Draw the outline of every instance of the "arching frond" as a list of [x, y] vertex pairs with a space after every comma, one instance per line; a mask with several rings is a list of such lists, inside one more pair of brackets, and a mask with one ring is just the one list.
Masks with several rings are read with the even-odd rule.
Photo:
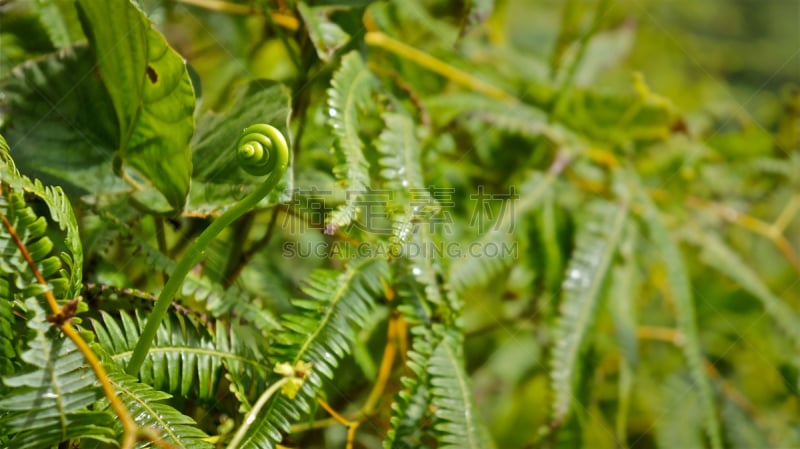
[[303, 413], [308, 413], [324, 380], [333, 378], [333, 370], [349, 351], [356, 332], [368, 317], [374, 298], [382, 294], [384, 283], [389, 278], [387, 262], [381, 259], [367, 259], [351, 264], [343, 274], [323, 269], [314, 270], [303, 292], [310, 298], [294, 300], [298, 313], [283, 316], [283, 327], [288, 330], [278, 335], [270, 357], [274, 363], [285, 362], [293, 365], [300, 361], [312, 364], [313, 369], [296, 397], [291, 399], [281, 394], [273, 398], [264, 409], [242, 443], [241, 448], [272, 448], [281, 438], [281, 433], [289, 430], [290, 420], [297, 420]]
[[410, 189], [424, 189], [425, 186], [420, 158], [420, 144], [416, 136], [415, 124], [411, 118], [403, 112], [386, 112], [383, 117], [386, 127], [379, 136], [377, 147], [382, 156], [379, 161], [382, 168], [381, 173], [387, 187], [396, 191], [402, 195], [407, 195]]
[[730, 444], [730, 449], [745, 449], [775, 447], [791, 447], [797, 445], [786, 442], [779, 444], [770, 441], [763, 429], [753, 418], [740, 407], [731, 400], [727, 400], [723, 403], [722, 412], [722, 419], [725, 426], [726, 441]]
[[333, 171], [336, 178], [350, 193], [345, 203], [332, 212], [328, 220], [328, 226], [338, 228], [346, 226], [356, 217], [358, 200], [370, 187], [369, 164], [364, 155], [364, 143], [359, 135], [359, 109], [368, 103], [375, 81], [373, 76], [356, 50], [341, 57], [341, 65], [332, 78], [331, 86], [328, 90], [329, 123], [336, 137], [334, 149], [337, 163]]
[[464, 357], [458, 335], [451, 332], [445, 332], [442, 339], [434, 349], [429, 363], [431, 403], [435, 410], [436, 423], [434, 425], [440, 443], [439, 447], [449, 449], [490, 449], [495, 447], [480, 416], [480, 412], [475, 404], [468, 375], [464, 367]]
[[[198, 428], [194, 420], [164, 402], [172, 396], [147, 384], [138, 382], [137, 379], [124, 373], [118, 366], [114, 365], [109, 371], [110, 380], [117, 392], [118, 396], [127, 407], [137, 424], [142, 428], [149, 429], [175, 448], [182, 449], [213, 449], [213, 445], [204, 440], [209, 437]], [[119, 433], [122, 429], [117, 425], [114, 429]]]
[[[0, 234], [0, 275], [18, 279], [10, 285], [19, 289], [32, 284], [33, 276], [12, 237], [12, 231], [20, 238], [27, 248], [43, 275], [53, 287], [57, 298], [62, 299], [75, 297], [81, 291], [83, 255], [77, 223], [68, 199], [59, 187], [44, 187], [40, 181], [30, 179], [18, 172], [9, 154], [9, 149], [5, 140], [0, 135], [0, 210], [8, 223], [3, 225], [4, 230]], [[46, 234], [48, 226], [47, 218], [38, 216], [30, 207], [24, 196], [27, 192], [45, 203], [51, 219], [64, 234], [63, 246], [66, 251], [53, 255], [54, 244]], [[8, 225], [12, 229], [5, 229]]]
[[581, 365], [580, 353], [585, 346], [589, 331], [592, 329], [604, 283], [610, 269], [619, 244], [627, 215], [627, 207], [604, 202], [596, 202], [590, 204], [585, 223], [578, 235], [575, 250], [569, 263], [563, 285], [564, 297], [560, 306], [560, 313], [555, 330], [555, 346], [552, 356], [552, 368], [551, 375], [554, 394], [554, 418], [557, 423], [562, 422], [567, 416], [572, 405]]
[[433, 321], [439, 314], [438, 306], [443, 305], [442, 295], [436, 282], [436, 275], [428, 270], [423, 271], [423, 267], [432, 268], [429, 264], [430, 260], [426, 258], [422, 261], [402, 259], [398, 265], [397, 286], [397, 309], [410, 326], [411, 346], [406, 354], [409, 373], [401, 378], [402, 389], [398, 392], [392, 406], [391, 426], [383, 443], [385, 449], [406, 449], [427, 447], [427, 443], [437, 441], [433, 431], [433, 417], [431, 409], [430, 376], [430, 362], [433, 351], [441, 337], [432, 331]]
[[[157, 389], [185, 398], [196, 398], [207, 401], [213, 400], [225, 369], [236, 380], [243, 380], [251, 400], [260, 390], [266, 387], [266, 374], [272, 370], [264, 363], [265, 357], [255, 353], [232, 332], [230, 332], [219, 322], [215, 333], [194, 323], [178, 313], [173, 313], [164, 320], [139, 374], [140, 381]], [[115, 362], [124, 366], [131, 355], [145, 322], [144, 317], [137, 311], [134, 317], [122, 310], [114, 316], [104, 312], [100, 320], [90, 320], [98, 342]]]

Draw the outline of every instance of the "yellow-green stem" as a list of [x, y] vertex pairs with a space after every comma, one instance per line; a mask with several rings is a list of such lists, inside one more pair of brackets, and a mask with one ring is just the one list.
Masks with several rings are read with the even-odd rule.
[[396, 40], [379, 31], [372, 31], [365, 34], [365, 42], [370, 46], [382, 48], [416, 63], [451, 80], [456, 83], [482, 94], [507, 102], [518, 102], [516, 98], [508, 93], [486, 82], [471, 75], [411, 46]]

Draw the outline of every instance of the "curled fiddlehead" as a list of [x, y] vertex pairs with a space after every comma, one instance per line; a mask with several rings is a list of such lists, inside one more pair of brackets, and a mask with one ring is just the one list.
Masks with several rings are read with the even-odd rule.
[[136, 375], [151, 346], [157, 330], [167, 311], [174, 295], [178, 290], [188, 272], [198, 263], [206, 247], [218, 234], [239, 217], [253, 208], [263, 198], [272, 191], [283, 176], [288, 166], [289, 152], [288, 144], [278, 129], [266, 124], [257, 124], [246, 127], [237, 143], [237, 159], [244, 170], [253, 175], [269, 175], [256, 189], [231, 207], [200, 234], [170, 275], [149, 316], [126, 369], [129, 374]]
[[281, 133], [271, 125], [257, 124], [249, 126], [245, 129], [237, 144], [237, 158], [241, 167], [250, 174], [258, 176], [269, 174], [274, 169], [277, 158], [274, 153], [276, 145], [287, 147], [286, 141]]

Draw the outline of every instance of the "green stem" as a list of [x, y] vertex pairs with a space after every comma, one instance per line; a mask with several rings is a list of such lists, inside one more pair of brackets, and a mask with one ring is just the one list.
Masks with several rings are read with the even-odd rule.
[[244, 438], [247, 432], [257, 417], [259, 412], [274, 393], [291, 379], [288, 377], [284, 377], [270, 386], [259, 398], [252, 408], [245, 417], [242, 424], [227, 447], [227, 449], [236, 449]]
[[285, 140], [281, 134], [273, 128], [266, 126], [272, 130], [268, 136], [273, 142], [273, 157], [277, 158], [273, 169], [266, 180], [252, 192], [229, 209], [200, 234], [177, 265], [160, 294], [149, 316], [125, 371], [132, 375], [136, 375], [145, 359], [158, 329], [172, 301], [187, 274], [200, 260], [204, 256], [206, 247], [215, 239], [217, 235], [238, 218], [256, 206], [259, 201], [272, 191], [283, 176], [288, 166], [289, 150]]

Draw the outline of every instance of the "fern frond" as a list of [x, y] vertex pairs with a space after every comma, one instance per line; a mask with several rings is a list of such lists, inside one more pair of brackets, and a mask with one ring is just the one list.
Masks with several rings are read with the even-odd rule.
[[298, 313], [284, 316], [283, 323], [285, 331], [277, 336], [270, 359], [277, 363], [284, 362], [294, 365], [299, 361], [311, 363], [314, 368], [296, 397], [292, 399], [279, 395], [271, 399], [243, 441], [241, 448], [272, 448], [281, 438], [281, 432], [288, 432], [290, 422], [309, 412], [324, 379], [332, 379], [334, 370], [340, 361], [349, 351], [357, 330], [364, 324], [373, 306], [374, 298], [383, 292], [383, 283], [389, 276], [387, 262], [382, 259], [366, 259], [354, 263], [343, 273], [320, 269], [313, 271], [304, 290], [310, 299], [300, 299], [293, 301]]
[[402, 389], [398, 392], [391, 408], [390, 428], [383, 443], [385, 449], [411, 449], [426, 447], [423, 442], [432, 442], [436, 441], [432, 426], [433, 417], [430, 407], [431, 398], [429, 365], [434, 348], [441, 339], [441, 332], [436, 333], [432, 330], [434, 319], [439, 318], [444, 301], [436, 279], [434, 269], [429, 258], [421, 258], [422, 260], [401, 259], [398, 264], [397, 287], [397, 309], [410, 326], [411, 346], [407, 353], [407, 366], [410, 373], [401, 378]]
[[[10, 368], [21, 363], [20, 356], [25, 339], [21, 338], [19, 327], [25, 325], [14, 315], [15, 311], [23, 315], [22, 305], [24, 300], [40, 295], [48, 289], [52, 289], [54, 296], [64, 301], [77, 295], [80, 290], [82, 271], [82, 251], [74, 215], [63, 191], [59, 188], [45, 187], [38, 181], [32, 181], [17, 171], [5, 141], [0, 135], [0, 216], [3, 220], [0, 224], [0, 372], [7, 374], [14, 371]], [[64, 245], [66, 251], [56, 254], [55, 245], [49, 236], [48, 221], [46, 217], [38, 215], [30, 204], [39, 200], [43, 201], [50, 213], [50, 219], [65, 232]], [[39, 284], [16, 240], [24, 247], [48, 285]]]
[[[141, 381], [158, 389], [182, 397], [189, 397], [207, 401], [213, 400], [225, 366], [234, 379], [247, 379], [251, 400], [266, 383], [266, 376], [271, 368], [263, 363], [264, 357], [255, 353], [219, 323], [218, 329], [214, 333], [189, 321], [182, 314], [172, 313], [162, 323], [151, 349], [139, 372]], [[122, 366], [126, 364], [138, 340], [146, 320], [137, 310], [134, 317], [121, 310], [117, 317], [103, 312], [101, 320], [91, 320], [92, 327], [97, 337], [97, 341], [114, 361]]]
[[386, 127], [380, 134], [377, 147], [382, 156], [379, 160], [382, 169], [380, 173], [384, 180], [387, 188], [397, 191], [401, 194], [406, 194], [409, 189], [425, 189], [422, 167], [420, 161], [420, 144], [417, 138], [414, 123], [408, 115], [402, 112], [386, 112], [383, 117]]
[[[63, 294], [55, 296], [62, 298], [72, 298], [78, 295], [81, 289], [83, 258], [83, 252], [77, 222], [68, 198], [60, 187], [44, 186], [38, 179], [33, 180], [19, 173], [10, 155], [10, 150], [4, 138], [0, 135], [0, 183], [7, 185], [12, 192], [32, 194], [42, 200], [47, 207], [50, 214], [50, 220], [57, 224], [61, 231], [65, 233], [63, 243], [67, 251], [58, 255], [65, 271], [63, 275], [67, 280]], [[4, 232], [0, 239], [0, 245], [6, 247], [3, 242], [7, 237]], [[0, 190], [0, 196], [6, 196], [8, 192]]]
[[666, 278], [674, 301], [677, 318], [677, 329], [686, 337], [682, 348], [689, 367], [690, 374], [698, 393], [703, 413], [703, 423], [711, 442], [712, 448], [717, 449], [722, 448], [722, 438], [711, 386], [703, 365], [703, 358], [698, 331], [691, 288], [691, 283], [681, 254], [672, 237], [662, 221], [657, 208], [646, 194], [639, 194], [638, 199], [645, 206], [641, 217], [644, 225], [647, 230], [656, 253], [662, 257], [666, 266]]
[[422, 449], [431, 447], [426, 442], [436, 441], [429, 427], [431, 395], [426, 381], [415, 377], [402, 377], [401, 382], [403, 388], [398, 394], [392, 405], [392, 416], [390, 421], [391, 427], [383, 443], [384, 449]]
[[430, 374], [430, 362], [434, 349], [441, 338], [425, 325], [417, 325], [411, 329], [412, 345], [407, 355], [407, 365], [413, 375], [401, 377], [402, 388], [398, 393], [392, 405], [392, 416], [390, 420], [391, 427], [383, 443], [385, 449], [409, 449], [423, 447], [423, 441], [429, 440], [435, 441], [432, 425], [433, 418], [431, 410]]
[[747, 266], [740, 256], [723, 241], [714, 234], [707, 232], [702, 232], [689, 237], [701, 250], [701, 257], [703, 261], [735, 282], [761, 302], [766, 312], [777, 324], [780, 328], [792, 341], [797, 349], [800, 350], [800, 316], [787, 304], [776, 295], [765, 285], [760, 276]]
[[463, 355], [460, 349], [459, 313], [462, 307], [459, 301], [447, 292], [442, 291], [438, 281], [437, 268], [429, 257], [402, 260], [398, 268], [403, 271], [397, 282], [398, 309], [411, 326], [411, 348], [407, 354], [407, 365], [411, 373], [401, 379], [402, 388], [392, 406], [391, 427], [384, 442], [385, 449], [422, 448], [437, 441], [437, 447], [461, 448], [478, 447], [492, 447], [492, 443], [472, 404], [467, 375], [463, 368]]
[[357, 202], [370, 187], [369, 164], [363, 153], [364, 143], [359, 135], [359, 108], [370, 102], [370, 94], [375, 83], [374, 77], [356, 50], [342, 56], [340, 67], [333, 76], [331, 86], [328, 90], [329, 123], [336, 138], [334, 147], [337, 163], [333, 171], [337, 180], [351, 193], [345, 203], [332, 212], [328, 219], [328, 226], [335, 228], [340, 228], [349, 225], [357, 216]]
[[439, 449], [488, 449], [496, 447], [480, 417], [480, 412], [474, 403], [468, 375], [464, 367], [464, 358], [459, 336], [452, 331], [444, 332], [443, 337], [432, 353], [429, 365], [431, 392], [431, 404], [435, 409], [436, 422], [433, 427], [438, 435]]
[[25, 200], [23, 194], [6, 190], [0, 196], [0, 211], [3, 221], [0, 231], [0, 273], [8, 282], [10, 296], [1, 299], [8, 300], [23, 299], [43, 293], [46, 287], [39, 283], [30, 269], [27, 261], [18, 247], [13, 234], [18, 238], [25, 247], [42, 275], [48, 282], [56, 297], [63, 298], [71, 291], [69, 279], [62, 270], [61, 258], [53, 254], [54, 244], [47, 234], [47, 221], [45, 217], [38, 216]]
[[[151, 430], [160, 435], [162, 440], [180, 449], [211, 449], [215, 446], [203, 440], [209, 436], [196, 427], [195, 421], [162, 401], [164, 401], [172, 396], [139, 381], [135, 378], [126, 374], [117, 365], [112, 363], [109, 372], [109, 378], [119, 397], [129, 410], [138, 426]], [[121, 432], [121, 426], [116, 426], [116, 431]]]
[[24, 304], [34, 314], [27, 324], [35, 334], [28, 344], [28, 348], [22, 355], [22, 360], [34, 368], [27, 372], [3, 378], [3, 383], [12, 390], [0, 399], [0, 410], [4, 411], [0, 424], [11, 433], [17, 434], [11, 440], [11, 447], [25, 448], [36, 448], [49, 447], [76, 437], [89, 438], [109, 442], [116, 441], [111, 430], [112, 416], [104, 412], [93, 412], [88, 409], [100, 395], [100, 391], [95, 385], [95, 375], [85, 362], [84, 357], [72, 341], [64, 336], [45, 319], [45, 312], [34, 298], [29, 298]]
[[635, 374], [639, 359], [636, 329], [637, 322], [635, 300], [639, 280], [637, 274], [635, 261], [636, 238], [638, 234], [634, 221], [628, 220], [624, 232], [623, 239], [619, 244], [620, 261], [612, 270], [610, 283], [607, 295], [618, 344], [621, 355], [618, 394], [619, 399], [616, 417], [616, 436], [619, 441], [625, 441], [627, 434], [627, 420], [631, 401], [631, 397]]
[[[11, 289], [8, 283], [8, 280], [0, 275], [0, 376], [4, 376], [13, 373], [18, 367], [18, 362], [21, 351], [17, 347], [20, 341], [19, 334], [14, 331], [14, 325], [17, 320], [14, 315], [14, 309], [11, 301], [6, 298], [11, 298]], [[5, 390], [0, 385], [0, 395]]]
[[407, 243], [415, 232], [420, 229], [419, 221], [436, 220], [432, 216], [441, 211], [438, 203], [427, 190], [424, 181], [420, 157], [420, 145], [413, 120], [403, 112], [386, 112], [383, 117], [386, 127], [379, 136], [377, 148], [382, 157], [378, 160], [382, 168], [380, 173], [386, 187], [398, 193], [399, 198], [395, 199], [398, 210], [392, 213], [393, 227], [391, 241], [394, 251], [399, 252], [403, 244]]
[[499, 129], [515, 134], [527, 137], [539, 137], [543, 136], [554, 142], [564, 143], [576, 140], [572, 132], [561, 126], [550, 122], [545, 112], [533, 106], [520, 103], [511, 104], [489, 98], [485, 96], [472, 93], [449, 93], [442, 95], [431, 97], [424, 103], [434, 117], [446, 124], [464, 114], [474, 117]]
[[627, 214], [627, 207], [604, 202], [590, 203], [585, 224], [577, 236], [576, 248], [569, 263], [563, 284], [564, 297], [560, 307], [560, 316], [557, 321], [554, 333], [555, 345], [552, 356], [552, 366], [551, 377], [554, 394], [554, 418], [557, 423], [563, 422], [569, 413], [579, 378], [581, 360], [580, 355], [584, 347], [590, 330], [593, 326], [604, 282], [612, 266], [612, 262], [622, 236]]
[[800, 154], [793, 152], [788, 155], [788, 159], [780, 158], [760, 158], [753, 161], [745, 166], [747, 170], [752, 172], [756, 175], [778, 176], [785, 178], [788, 182], [794, 186], [800, 185]]

